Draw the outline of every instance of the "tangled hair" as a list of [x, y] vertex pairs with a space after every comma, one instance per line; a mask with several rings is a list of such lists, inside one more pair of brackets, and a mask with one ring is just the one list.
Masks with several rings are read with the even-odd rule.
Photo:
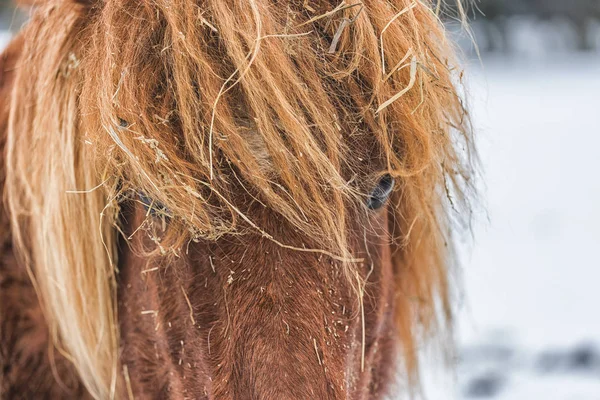
[[[407, 373], [416, 374], [418, 341], [442, 328], [436, 310], [443, 309], [443, 324], [450, 322], [449, 267], [454, 261], [450, 230], [459, 214], [468, 215], [472, 149], [469, 121], [459, 95], [460, 76], [444, 29], [432, 5], [423, 0], [364, 0], [358, 3], [305, 0], [49, 0], [36, 2], [31, 19], [22, 34], [26, 40], [16, 74], [10, 104], [6, 192], [14, 235], [24, 261], [30, 269], [57, 346], [74, 364], [93, 397], [106, 399], [114, 390], [119, 349], [115, 282], [120, 202], [142, 192], [169, 223], [154, 256], [175, 257], [189, 240], [217, 240], [225, 234], [255, 232], [286, 247], [286, 237], [277, 237], [257, 225], [241, 206], [237, 195], [243, 189], [320, 246], [295, 250], [320, 252], [342, 261], [351, 272], [355, 261], [347, 228], [350, 216], [364, 213], [365, 187], [357, 183], [387, 172], [398, 180], [389, 209], [393, 225], [391, 243], [397, 276], [397, 325], [401, 336]], [[382, 166], [376, 170], [355, 153], [360, 146], [371, 148]]]

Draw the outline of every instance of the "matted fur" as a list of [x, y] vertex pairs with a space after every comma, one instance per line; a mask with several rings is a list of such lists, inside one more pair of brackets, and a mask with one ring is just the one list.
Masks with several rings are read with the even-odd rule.
[[[388, 172], [398, 181], [387, 211], [393, 224], [389, 240], [396, 279], [395, 311], [406, 374], [416, 379], [418, 344], [431, 333], [442, 332], [451, 315], [448, 271], [453, 263], [451, 226], [454, 214], [468, 217], [467, 194], [471, 172], [472, 143], [468, 120], [458, 93], [459, 75], [444, 29], [429, 3], [405, 0], [366, 0], [356, 4], [327, 1], [227, 0], [163, 0], [51, 1], [38, 1], [23, 35], [25, 42], [16, 71], [10, 104], [6, 165], [6, 191], [15, 242], [32, 275], [56, 344], [73, 363], [92, 396], [105, 399], [127, 382], [120, 378], [116, 284], [117, 246], [121, 203], [134, 201], [139, 193], [150, 199], [158, 217], [148, 214], [148, 225], [164, 225], [152, 239], [156, 246], [143, 257], [177, 260], [191, 242], [217, 241], [229, 235], [257, 235], [287, 250], [319, 254], [344, 266], [343, 278], [361, 298], [362, 276], [356, 272], [363, 259], [354, 253], [363, 233], [351, 227], [370, 224], [364, 202], [377, 177]], [[316, 246], [291, 245], [285, 232], [278, 234], [261, 225], [240, 193], [246, 193], [291, 227], [289, 236], [301, 235]]]

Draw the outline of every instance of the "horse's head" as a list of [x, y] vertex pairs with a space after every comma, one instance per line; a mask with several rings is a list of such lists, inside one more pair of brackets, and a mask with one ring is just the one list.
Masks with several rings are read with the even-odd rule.
[[460, 78], [436, 11], [418, 0], [343, 2], [319, 0], [122, 0], [78, 1], [39, 1], [23, 34], [26, 42], [16, 75], [10, 117], [7, 190], [17, 239], [31, 268], [57, 342], [75, 365], [87, 388], [99, 399], [117, 392], [152, 395], [168, 392], [178, 398], [369, 398], [384, 392], [396, 369], [414, 383], [417, 367], [416, 346], [431, 333], [440, 333], [450, 319], [448, 268], [452, 263], [451, 216], [462, 207], [470, 171], [471, 138], [466, 116], [456, 87]]

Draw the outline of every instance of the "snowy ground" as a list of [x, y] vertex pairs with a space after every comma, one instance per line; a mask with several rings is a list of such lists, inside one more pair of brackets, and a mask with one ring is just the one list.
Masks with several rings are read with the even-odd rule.
[[600, 263], [596, 246], [600, 246], [600, 54], [545, 53], [532, 55], [528, 53], [506, 58], [484, 57], [483, 68], [475, 63], [469, 68], [471, 101], [485, 175], [488, 218], [480, 218], [475, 230], [475, 244], [466, 257], [464, 273], [466, 298], [459, 320], [459, 341], [462, 351], [455, 385], [430, 376], [426, 392], [428, 400], [485, 398], [503, 400], [547, 399], [552, 400], [600, 400], [600, 319], [597, 314], [600, 303]]
[[[599, 400], [600, 395], [600, 263], [597, 251], [600, 241], [600, 54], [581, 55], [562, 52], [545, 53], [517, 50], [516, 56], [498, 58], [484, 57], [483, 68], [475, 62], [467, 70], [470, 80], [470, 96], [485, 174], [488, 217], [480, 216], [475, 229], [475, 245], [465, 251], [464, 279], [466, 296], [459, 320], [458, 337], [461, 349], [456, 381], [442, 378], [442, 374], [427, 373], [426, 400], [496, 399], [501, 400]], [[0, 49], [7, 35], [0, 33]]]
[[9, 32], [0, 30], [0, 50], [4, 48], [8, 42], [10, 38], [10, 34]]

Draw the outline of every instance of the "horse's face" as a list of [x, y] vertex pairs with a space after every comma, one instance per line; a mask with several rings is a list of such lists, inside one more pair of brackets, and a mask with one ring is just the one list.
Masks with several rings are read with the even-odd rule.
[[[161, 243], [174, 217], [168, 208], [144, 195], [132, 197], [124, 208], [125, 236], [130, 245], [121, 247], [118, 291], [121, 338], [124, 345], [121, 361], [127, 367], [132, 393], [147, 395], [162, 393], [178, 398], [192, 397], [279, 399], [284, 398], [371, 398], [386, 393], [398, 348], [396, 339], [398, 333], [394, 326], [394, 273], [391, 255], [387, 205], [396, 182], [386, 171], [377, 142], [364, 137], [360, 143], [351, 137], [344, 144], [362, 161], [361, 172], [345, 177], [361, 195], [344, 203], [336, 212], [347, 217], [344, 225], [338, 226], [348, 240], [348, 259], [332, 252], [317, 238], [300, 230], [261, 200], [261, 193], [243, 181], [234, 168], [219, 170], [219, 178], [233, 183], [229, 201], [240, 214], [235, 231], [211, 240], [200, 238], [189, 241], [179, 248], [168, 250]], [[249, 136], [256, 154], [269, 154], [266, 149], [259, 147], [260, 140]], [[263, 159], [261, 166], [265, 169], [273, 168]]]
[[[394, 361], [399, 351], [396, 338], [398, 333], [394, 326], [394, 287], [386, 211], [373, 209], [366, 227], [363, 223], [350, 224], [348, 228], [358, 240], [350, 247], [353, 254], [364, 259], [349, 266], [324, 254], [311, 251], [300, 251], [290, 247], [319, 249], [319, 243], [300, 233], [275, 213], [248, 196], [247, 213], [255, 223], [275, 238], [283, 238], [285, 246], [250, 230], [244, 235], [226, 235], [215, 241], [202, 240], [188, 244], [176, 259], [166, 262], [124, 250], [120, 257], [119, 292], [119, 313], [123, 350], [121, 361], [127, 368], [133, 394], [150, 397], [159, 393], [177, 398], [202, 398], [206, 396], [222, 399], [373, 398], [387, 392], [390, 377], [394, 375]], [[124, 213], [131, 248], [155, 248], [156, 232], [133, 231], [148, 221], [147, 211], [139, 205]], [[371, 203], [383, 203], [389, 186], [388, 179], [383, 179]], [[348, 279], [346, 268], [354, 275]]]
[[[454, 147], [471, 147], [467, 121], [453, 82], [450, 52], [436, 15], [421, 2], [374, 0], [348, 6], [331, 1], [113, 0], [102, 2], [59, 2], [38, 8], [24, 35], [29, 39], [17, 77], [10, 132], [8, 195], [16, 226], [33, 214], [23, 232], [33, 237], [25, 245], [40, 281], [40, 292], [56, 329], [87, 387], [98, 397], [106, 397], [116, 388], [152, 396], [235, 398], [372, 398], [388, 389], [394, 357], [402, 353], [401, 370], [414, 379], [416, 369], [416, 331], [423, 335], [436, 326], [436, 306], [449, 318], [446, 266], [451, 259], [445, 201], [452, 194], [456, 208], [462, 199], [461, 185], [470, 171]], [[73, 194], [74, 186], [97, 189]], [[94, 299], [71, 305], [72, 297]], [[29, 135], [25, 132], [58, 132], [54, 135]]]

